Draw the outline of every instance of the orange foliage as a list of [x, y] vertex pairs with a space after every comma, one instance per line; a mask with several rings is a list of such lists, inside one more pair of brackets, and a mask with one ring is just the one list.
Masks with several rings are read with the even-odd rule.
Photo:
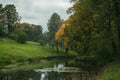
[[56, 32], [55, 37], [56, 42], [57, 41], [62, 37], [63, 37], [64, 34], [65, 24], [62, 24], [62, 25], [58, 31]]
[[64, 37], [64, 47], [67, 48], [68, 48], [69, 44], [69, 38], [68, 37]]
[[63, 37], [64, 39], [64, 47], [67, 48], [68, 48], [69, 40], [69, 38], [63, 34], [66, 32], [64, 32], [65, 28], [69, 26], [70, 25], [66, 22], [68, 21], [64, 22], [60, 28], [56, 33], [55, 36], [55, 40], [58, 41]]

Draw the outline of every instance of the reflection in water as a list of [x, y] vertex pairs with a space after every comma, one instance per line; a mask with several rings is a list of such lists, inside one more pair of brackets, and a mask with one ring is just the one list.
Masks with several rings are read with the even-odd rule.
[[40, 80], [46, 80], [46, 79], [48, 75], [48, 73], [47, 72], [43, 72], [39, 74], [41, 74]]
[[58, 63], [58, 62], [52, 67], [54, 68], [49, 68], [54, 70], [48, 71], [47, 71], [43, 69], [40, 71], [30, 70], [32, 71], [18, 71], [10, 73], [5, 74], [7, 73], [4, 73], [0, 74], [0, 80], [87, 80], [87, 76], [89, 76], [85, 73], [86, 74], [81, 74], [81, 72], [76, 72], [62, 71], [59, 70], [66, 68], [67, 65], [63, 63]]
[[[73, 72], [75, 73], [71, 72], [73, 73], [69, 72], [62, 72], [50, 71], [52, 72], [48, 71], [41, 71], [43, 72], [40, 71], [36, 72], [33, 70], [31, 71], [18, 71], [10, 73], [4, 74], [0, 77], [0, 80], [80, 80], [80, 73], [77, 73]], [[64, 68], [64, 64], [57, 64], [59, 65], [54, 65], [53, 69], [54, 68], [56, 69], [60, 68]]]
[[41, 76], [41, 80], [44, 80], [45, 76], [46, 76], [45, 73], [42, 73]]
[[55, 72], [51, 72], [45, 73], [47, 72], [43, 73], [40, 72], [36, 74], [41, 74], [41, 75], [40, 79], [39, 77], [37, 78], [36, 76], [36, 79], [34, 77], [33, 80], [81, 80], [80, 79], [80, 74], [78, 73], [61, 73]]
[[73, 73], [59, 72], [40, 72], [28, 71], [30, 72], [26, 71], [27, 72], [21, 71], [23, 72], [10, 73], [7, 75], [2, 76], [0, 79], [1, 80], [80, 80], [80, 73]]

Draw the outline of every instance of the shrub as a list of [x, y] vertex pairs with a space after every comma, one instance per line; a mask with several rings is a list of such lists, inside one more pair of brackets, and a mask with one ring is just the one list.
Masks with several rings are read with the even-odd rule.
[[39, 40], [38, 42], [40, 43], [40, 46], [43, 46], [47, 43], [43, 40]]
[[13, 40], [17, 41], [18, 35], [16, 34], [12, 34], [8, 36]]
[[21, 32], [18, 34], [17, 41], [19, 43], [24, 44], [27, 40], [27, 34], [25, 32]]

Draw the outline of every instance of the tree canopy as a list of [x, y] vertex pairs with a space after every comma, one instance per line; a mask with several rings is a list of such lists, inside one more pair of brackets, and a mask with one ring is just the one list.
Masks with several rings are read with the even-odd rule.
[[48, 22], [47, 27], [48, 25], [49, 37], [49, 43], [53, 48], [55, 44], [55, 33], [57, 32], [61, 25], [61, 20], [60, 16], [56, 13], [53, 13], [51, 16], [49, 21]]
[[7, 35], [11, 38], [15, 40], [17, 40], [17, 36], [23, 36], [18, 38], [24, 38], [22, 37], [27, 35], [27, 38], [23, 40], [26, 40], [37, 41], [43, 38], [42, 30], [43, 32], [43, 30], [41, 25], [37, 25], [24, 22], [22, 23], [20, 22], [20, 18], [21, 18], [18, 13], [15, 6], [12, 4], [8, 4], [3, 7], [1, 3], [0, 6], [0, 37]]
[[[65, 36], [68, 37], [69, 41], [69, 46], [70, 48], [72, 44], [72, 48], [78, 53], [79, 57], [79, 59], [84, 59], [85, 61], [88, 60], [88, 64], [90, 64], [89, 60], [94, 61], [90, 63], [95, 63], [95, 65], [101, 65], [112, 60], [113, 58], [119, 54], [120, 40], [120, 36], [119, 31], [120, 25], [119, 20], [120, 22], [120, 17], [119, 10], [120, 4], [119, 0], [113, 1], [115, 0], [105, 0], [107, 1], [100, 0], [94, 1], [96, 0], [71, 0], [71, 2], [75, 3], [72, 5], [74, 6], [68, 9], [70, 10], [67, 11], [70, 16], [68, 20], [67, 21], [68, 27], [64, 27], [65, 26], [63, 22], [63, 25], [56, 34], [55, 39], [58, 40], [61, 36]], [[83, 57], [84, 55], [84, 58], [80, 58]]]

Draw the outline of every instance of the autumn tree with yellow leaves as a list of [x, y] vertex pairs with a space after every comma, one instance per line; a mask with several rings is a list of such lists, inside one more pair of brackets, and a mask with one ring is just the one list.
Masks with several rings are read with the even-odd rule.
[[[69, 38], [65, 35], [65, 28], [68, 27], [67, 21], [65, 22], [63, 22], [62, 26], [60, 28], [56, 33], [55, 35], [55, 39], [57, 42], [57, 44], [62, 37], [64, 39], [64, 43], [65, 53], [68, 53], [69, 42]], [[57, 52], [59, 52], [58, 49], [58, 44], [56, 45], [57, 47]]]

